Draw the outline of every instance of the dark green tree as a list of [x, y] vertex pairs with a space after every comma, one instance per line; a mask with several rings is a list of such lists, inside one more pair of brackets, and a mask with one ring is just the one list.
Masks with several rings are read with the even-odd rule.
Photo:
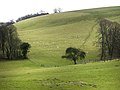
[[20, 47], [21, 41], [18, 36], [18, 34], [16, 30], [16, 28], [13, 24], [13, 22], [9, 22], [5, 23], [0, 23], [0, 58], [9, 59], [13, 60], [11, 59], [16, 59], [20, 56], [20, 52], [19, 54], [20, 50]]
[[86, 54], [85, 52], [80, 49], [75, 48], [71, 47], [67, 48], [66, 51], [65, 56], [62, 56], [62, 58], [66, 58], [67, 59], [75, 61], [74, 62], [74, 64], [77, 64], [77, 60], [80, 59], [81, 60], [85, 58]]
[[27, 53], [29, 52], [29, 49], [31, 46], [29, 43], [25, 42], [20, 45], [21, 52], [22, 50], [22, 55], [24, 59], [28, 59]]

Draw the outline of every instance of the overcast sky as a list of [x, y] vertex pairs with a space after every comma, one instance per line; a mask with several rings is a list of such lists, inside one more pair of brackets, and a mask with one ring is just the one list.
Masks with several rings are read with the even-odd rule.
[[39, 12], [42, 10], [46, 11], [44, 12], [52, 13], [54, 8], [62, 8], [62, 11], [80, 10], [81, 9], [95, 8], [100, 7], [115, 6], [120, 6], [120, 0], [0, 0], [0, 22], [7, 21], [14, 19], [18, 19], [17, 18], [25, 15], [28, 14]]

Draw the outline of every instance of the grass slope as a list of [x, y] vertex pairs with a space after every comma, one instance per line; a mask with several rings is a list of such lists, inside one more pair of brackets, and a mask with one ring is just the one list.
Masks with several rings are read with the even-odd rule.
[[[61, 60], [61, 56], [65, 54], [64, 53], [65, 49], [70, 46], [79, 48], [89, 34], [89, 33], [92, 29], [92, 28], [96, 23], [96, 19], [103, 17], [116, 21], [120, 22], [120, 7], [109, 7], [111, 8], [106, 8], [76, 11], [60, 13], [61, 14], [53, 14], [45, 16], [32, 18], [27, 20], [22, 21], [15, 24], [17, 26], [20, 37], [23, 41], [25, 41], [29, 42], [32, 46], [31, 50], [29, 54], [30, 60], [12, 61], [0, 61], [0, 90], [35, 90], [81, 90], [79, 89], [86, 90], [119, 90], [120, 86], [119, 82], [120, 80], [120, 62], [119, 60], [115, 61], [101, 62], [85, 64], [75, 65], [70, 65], [74, 63], [68, 60], [62, 59]], [[97, 59], [98, 49], [93, 43], [96, 41], [96, 38], [98, 26], [96, 25], [93, 32], [92, 32], [90, 37], [85, 45], [85, 46], [82, 47], [87, 53], [86, 61], [90, 60], [94, 60]], [[79, 63], [81, 62], [80, 60]]]
[[[81, 44], [83, 43], [85, 39], [89, 34], [89, 33], [92, 29], [92, 28], [97, 22], [95, 21], [99, 18], [107, 18], [116, 21], [120, 21], [119, 17], [120, 13], [120, 7], [114, 7], [110, 8], [104, 8], [98, 9], [84, 10], [78, 11], [66, 12], [58, 14], [53, 14], [45, 16], [33, 18], [22, 21], [15, 24], [17, 26], [19, 34], [21, 39], [30, 43], [32, 46], [31, 50], [30, 55], [31, 60], [47, 66], [52, 66], [59, 65], [57, 66], [72, 64], [71, 61], [68, 61], [61, 59], [61, 56], [64, 55], [65, 49], [68, 47], [75, 47], [80, 48]], [[98, 51], [98, 50], [94, 44], [96, 40], [98, 26], [97, 24], [94, 28], [94, 30], [88, 40], [86, 44], [82, 47], [87, 53], [87, 55], [86, 60], [90, 60], [97, 59]]]

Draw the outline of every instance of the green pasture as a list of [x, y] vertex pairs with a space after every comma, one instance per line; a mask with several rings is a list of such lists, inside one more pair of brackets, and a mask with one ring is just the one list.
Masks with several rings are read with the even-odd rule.
[[[0, 63], [0, 90], [119, 90], [120, 88], [120, 60], [116, 60], [104, 62], [100, 62], [98, 57], [99, 52], [99, 48], [98, 48], [96, 43], [97, 39], [97, 30], [99, 29], [98, 20], [101, 18], [107, 18], [113, 21], [115, 21], [120, 22], [120, 7], [118, 6], [119, 7], [114, 7], [94, 9], [80, 10], [76, 11], [66, 12], [37, 17], [25, 20], [15, 23], [19, 36], [22, 41], [27, 42], [31, 44], [31, 48], [29, 54], [28, 53], [29, 59], [30, 60], [21, 60], [5, 61], [1, 60]], [[73, 65], [73, 61], [62, 59], [61, 56], [65, 54], [65, 50], [69, 47], [74, 47], [83, 49], [87, 54], [87, 55], [84, 61], [79, 60], [77, 65]], [[82, 45], [87, 37], [89, 37], [84, 45]], [[99, 62], [95, 62], [95, 61], [99, 61]], [[86, 64], [84, 63], [87, 62]]]
[[112, 61], [102, 62], [91, 63], [76, 65], [70, 65], [59, 67], [47, 67], [47, 68], [36, 65], [28, 61], [16, 61], [0, 62], [0, 90], [119, 90], [120, 88], [120, 65], [120, 61], [118, 60], [114, 61]]
[[[61, 56], [64, 55], [66, 48], [71, 47], [82, 48], [82, 49], [86, 51], [87, 55], [85, 60], [88, 61], [94, 61], [98, 60], [98, 49], [96, 44], [97, 40], [97, 31], [99, 28], [98, 23], [98, 19], [101, 18], [106, 18], [110, 19], [114, 21], [120, 21], [119, 17], [120, 17], [119, 12], [120, 14], [120, 7], [113, 7], [111, 8], [93, 9], [89, 10], [85, 10], [68, 12], [61, 13], [48, 15], [46, 16], [38, 17], [25, 20], [22, 21], [15, 24], [18, 29], [18, 32], [22, 40], [30, 43], [32, 47], [29, 54], [30, 59], [35, 62], [49, 66], [54, 66], [59, 65], [57, 66], [72, 64], [71, 61], [68, 61], [61, 59]], [[86, 44], [81, 47], [81, 46], [86, 38], [90, 33], [90, 37], [88, 38]], [[80, 60], [79, 63], [81, 63]]]

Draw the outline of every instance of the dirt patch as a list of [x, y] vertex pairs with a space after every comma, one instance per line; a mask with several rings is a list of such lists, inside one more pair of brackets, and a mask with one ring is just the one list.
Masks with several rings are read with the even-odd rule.
[[[53, 86], [57, 86], [56, 87], [69, 85], [72, 86], [70, 85], [83, 86], [87, 86], [95, 88], [97, 88], [97, 85], [85, 82], [79, 81], [69, 81], [61, 80], [57, 78], [55, 78], [51, 79], [39, 80], [40, 83], [41, 81], [42, 86], [49, 86], [51, 89]], [[38, 80], [37, 79], [37, 81], [38, 81]]]

